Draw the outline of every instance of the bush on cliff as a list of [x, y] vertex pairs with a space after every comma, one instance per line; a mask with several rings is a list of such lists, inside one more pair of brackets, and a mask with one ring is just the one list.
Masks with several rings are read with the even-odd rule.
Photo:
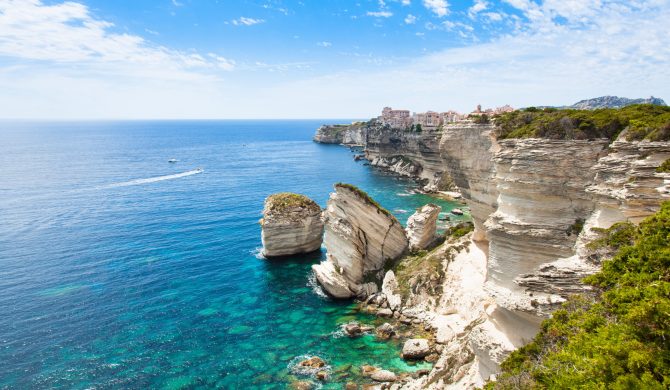
[[530, 108], [501, 114], [496, 116], [497, 134], [500, 139], [515, 138], [530, 138], [573, 139], [580, 140], [606, 138], [612, 141], [626, 128], [625, 138], [629, 140], [635, 140], [666, 141], [670, 140], [670, 107], [645, 104], [639, 104], [616, 109], [577, 110], [548, 108], [544, 109]]
[[594, 246], [610, 245], [619, 249], [611, 260], [604, 262], [602, 270], [596, 274], [586, 278], [585, 282], [595, 287], [597, 292], [592, 296], [582, 295], [572, 297], [543, 324], [539, 333], [531, 343], [512, 353], [502, 365], [503, 371], [498, 378], [498, 382], [488, 384], [488, 389], [553, 389], [576, 388], [601, 389], [670, 389], [670, 202], [665, 202], [658, 213], [648, 218], [637, 227], [624, 223], [602, 231], [603, 236]]

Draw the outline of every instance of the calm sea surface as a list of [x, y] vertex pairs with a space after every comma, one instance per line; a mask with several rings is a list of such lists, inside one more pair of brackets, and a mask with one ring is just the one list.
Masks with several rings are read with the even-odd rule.
[[[373, 364], [399, 372], [427, 367], [407, 364], [399, 358], [400, 342], [380, 342], [369, 336], [353, 339], [339, 336], [339, 325], [352, 320], [374, 323], [373, 318], [356, 312], [354, 305], [324, 298], [311, 279], [310, 265], [322, 259], [322, 253], [278, 261], [259, 259], [261, 212], [264, 198], [275, 191], [303, 192], [324, 206], [334, 183], [341, 181], [360, 186], [404, 222], [414, 209], [435, 199], [411, 192], [414, 183], [389, 176], [354, 161], [348, 148], [310, 142], [315, 129], [326, 120], [312, 121], [169, 121], [21, 123], [0, 122], [0, 388], [239, 388], [283, 388], [292, 381], [310, 379], [291, 370], [298, 356], [316, 354], [328, 361], [331, 378], [323, 387], [342, 388], [342, 383], [358, 379], [361, 364]], [[446, 209], [456, 206], [438, 201]]]

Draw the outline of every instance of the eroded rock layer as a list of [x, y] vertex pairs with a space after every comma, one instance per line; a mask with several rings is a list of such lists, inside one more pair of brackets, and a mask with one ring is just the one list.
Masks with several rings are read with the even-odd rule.
[[365, 151], [366, 157], [371, 163], [371, 165], [385, 168], [404, 176], [420, 179], [424, 184], [423, 190], [431, 192], [441, 190], [447, 190], [452, 188], [451, 180], [445, 170], [445, 165], [439, 150], [440, 138], [442, 134], [440, 129], [425, 129], [419, 132], [376, 126], [368, 129]]

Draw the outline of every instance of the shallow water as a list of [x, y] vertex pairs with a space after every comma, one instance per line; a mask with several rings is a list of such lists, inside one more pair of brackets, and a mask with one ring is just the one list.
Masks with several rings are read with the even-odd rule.
[[[371, 335], [355, 339], [338, 337], [339, 325], [353, 319], [372, 323], [375, 318], [357, 313], [353, 304], [332, 301], [320, 295], [310, 280], [310, 265], [322, 259], [323, 253], [274, 261], [257, 258], [261, 232], [258, 222], [265, 196], [284, 190], [305, 193], [324, 206], [334, 182], [347, 182], [360, 186], [404, 223], [415, 208], [436, 199], [412, 192], [414, 183], [382, 173], [353, 160], [351, 151], [340, 146], [315, 144], [309, 140], [321, 121], [135, 121], [115, 122], [0, 123], [0, 388], [193, 388], [217, 386], [225, 388], [274, 388], [305, 377], [291, 374], [291, 362], [301, 355], [319, 355], [329, 363], [332, 374], [325, 387], [341, 388], [341, 383], [357, 378], [360, 364], [373, 364], [399, 372], [419, 369], [399, 359], [399, 342], [377, 342]], [[448, 209], [459, 205], [436, 201]]]

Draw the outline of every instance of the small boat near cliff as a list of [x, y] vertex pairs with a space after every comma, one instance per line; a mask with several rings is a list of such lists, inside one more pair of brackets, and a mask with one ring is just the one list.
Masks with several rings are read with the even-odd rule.
[[456, 209], [451, 210], [451, 213], [455, 215], [459, 215], [459, 216], [464, 214], [464, 212], [460, 209], [456, 208]]

